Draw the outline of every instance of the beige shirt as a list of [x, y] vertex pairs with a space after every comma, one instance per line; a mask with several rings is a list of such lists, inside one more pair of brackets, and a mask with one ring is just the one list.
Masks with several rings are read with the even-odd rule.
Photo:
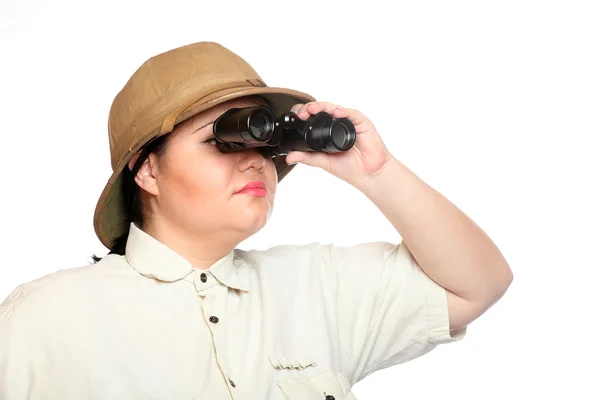
[[234, 250], [205, 271], [192, 268], [188, 261], [132, 224], [125, 256], [109, 255], [96, 264], [56, 272], [16, 288], [0, 306], [0, 399], [237, 399], [340, 400], [355, 399], [350, 387], [373, 372], [419, 357], [441, 344], [463, 339], [466, 329], [450, 337], [446, 292], [420, 269], [404, 244], [368, 243], [347, 247], [314, 243], [301, 246], [285, 245], [262, 251]]

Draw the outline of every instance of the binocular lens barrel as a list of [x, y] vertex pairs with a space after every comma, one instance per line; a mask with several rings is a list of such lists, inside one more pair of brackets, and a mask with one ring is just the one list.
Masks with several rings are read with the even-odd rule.
[[292, 142], [289, 141], [280, 147], [285, 150], [291, 151], [295, 150], [308, 151], [320, 151], [332, 153], [347, 151], [354, 145], [356, 132], [351, 122], [345, 118], [336, 119], [326, 112], [321, 112], [311, 116], [307, 121], [298, 122], [294, 128], [300, 132], [301, 141], [295, 140]]
[[214, 133], [217, 139], [222, 142], [245, 143], [253, 144], [265, 142], [271, 139], [273, 134], [275, 117], [268, 108], [262, 107], [257, 107], [253, 108], [244, 108], [232, 110], [218, 118], [214, 124]]
[[350, 131], [344, 123], [340, 121], [334, 121], [334, 122], [331, 128], [331, 137], [332, 143], [335, 147], [341, 151], [348, 150], [353, 144], [353, 138]]
[[295, 113], [291, 112], [286, 113], [276, 118], [271, 108], [266, 106], [230, 109], [216, 120], [213, 127], [213, 132], [219, 144], [218, 149], [223, 152], [230, 152], [252, 147], [263, 147], [262, 151], [266, 154], [277, 155], [287, 154], [293, 151], [319, 151], [333, 153], [347, 151], [354, 145], [356, 138], [356, 132], [352, 123], [346, 118], [334, 118], [326, 112], [321, 112], [312, 116], [305, 121], [299, 119]]

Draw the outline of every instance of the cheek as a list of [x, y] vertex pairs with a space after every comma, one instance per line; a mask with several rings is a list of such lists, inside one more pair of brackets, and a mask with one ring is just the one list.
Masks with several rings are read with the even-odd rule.
[[212, 206], [216, 203], [222, 203], [230, 190], [231, 182], [231, 167], [227, 161], [221, 157], [216, 157], [209, 155], [196, 155], [188, 156], [182, 154], [175, 159], [170, 159], [163, 183], [169, 202], [175, 207], [196, 208], [200, 205]]

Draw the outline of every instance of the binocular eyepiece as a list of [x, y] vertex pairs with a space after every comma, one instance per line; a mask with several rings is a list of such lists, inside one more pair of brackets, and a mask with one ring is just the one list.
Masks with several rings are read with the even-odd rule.
[[294, 112], [287, 112], [277, 118], [269, 106], [258, 106], [254, 107], [229, 109], [214, 122], [213, 132], [217, 147], [221, 152], [226, 153], [252, 148], [257, 148], [264, 156], [271, 157], [288, 154], [293, 151], [320, 151], [330, 153], [335, 153], [347, 151], [353, 146], [356, 140], [356, 132], [352, 123], [346, 118], [335, 118], [325, 112], [316, 113], [304, 122]]

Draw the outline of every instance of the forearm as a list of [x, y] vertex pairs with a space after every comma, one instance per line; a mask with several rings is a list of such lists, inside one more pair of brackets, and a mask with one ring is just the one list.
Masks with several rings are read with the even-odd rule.
[[426, 274], [443, 287], [465, 300], [472, 302], [492, 303], [502, 296], [512, 281], [512, 273], [500, 251], [491, 240], [474, 222], [447, 199], [424, 182], [398, 160], [393, 158], [377, 173], [371, 177], [360, 189], [382, 212], [397, 230], [418, 263]]

